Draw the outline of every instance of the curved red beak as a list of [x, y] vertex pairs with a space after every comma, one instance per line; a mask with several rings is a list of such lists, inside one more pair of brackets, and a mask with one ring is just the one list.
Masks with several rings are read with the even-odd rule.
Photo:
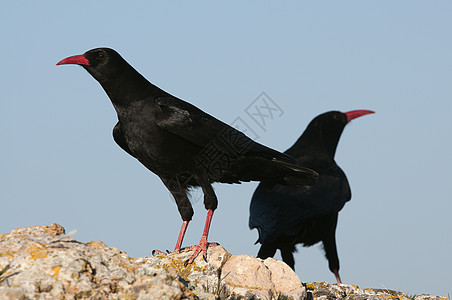
[[56, 65], [71, 64], [85, 65], [89, 65], [89, 61], [82, 55], [76, 55], [74, 56], [68, 57], [58, 62]]
[[347, 122], [349, 122], [354, 119], [364, 115], [376, 113], [374, 111], [368, 110], [352, 110], [354, 111], [345, 112], [345, 114], [347, 118]]

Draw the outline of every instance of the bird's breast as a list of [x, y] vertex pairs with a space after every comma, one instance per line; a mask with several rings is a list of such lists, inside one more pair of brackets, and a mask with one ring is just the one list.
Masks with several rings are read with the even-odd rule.
[[186, 145], [182, 146], [179, 138], [157, 126], [154, 121], [142, 122], [127, 122], [125, 126], [121, 125], [127, 145], [138, 160], [146, 167], [153, 172], [161, 177], [172, 177], [178, 174], [192, 173], [194, 166], [194, 155], [195, 149], [192, 149]]

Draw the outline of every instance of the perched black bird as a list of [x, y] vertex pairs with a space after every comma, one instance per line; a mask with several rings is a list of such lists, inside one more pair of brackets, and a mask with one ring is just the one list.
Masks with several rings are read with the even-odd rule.
[[302, 135], [292, 147], [288, 149], [285, 153], [298, 159], [304, 166], [314, 169], [319, 173], [319, 177], [313, 180], [311, 184], [299, 187], [285, 186], [263, 180], [257, 188], [251, 200], [250, 210], [249, 227], [258, 229], [259, 235], [258, 242], [262, 244], [257, 256], [263, 259], [274, 256], [279, 248], [283, 259], [293, 270], [295, 245], [301, 243], [305, 246], [311, 246], [319, 242], [323, 244], [329, 264], [329, 268], [335, 275], [338, 283], [341, 283], [339, 272], [339, 260], [336, 247], [335, 235], [338, 213], [351, 198], [351, 192], [346, 176], [334, 159], [337, 146], [344, 127], [353, 119], [374, 112], [366, 110], [357, 110], [344, 113], [333, 111], [322, 114], [312, 120]]
[[101, 85], [110, 99], [117, 113], [118, 121], [113, 130], [113, 138], [121, 148], [157, 175], [174, 197], [183, 222], [174, 252], [180, 251], [185, 232], [194, 212], [188, 197], [190, 187], [201, 187], [204, 195], [204, 205], [208, 211], [204, 231], [199, 244], [185, 249], [196, 251], [186, 263], [192, 262], [202, 250], [205, 259], [207, 252], [207, 238], [213, 213], [217, 207], [218, 201], [211, 184], [212, 182], [233, 183], [255, 180], [264, 180], [285, 185], [302, 185], [319, 174], [300, 165], [298, 161], [289, 156], [254, 142], [242, 133], [206, 113], [194, 106], [167, 93], [149, 82], [130, 65], [114, 50], [107, 48], [99, 48], [88, 51], [82, 55], [71, 56], [60, 61], [57, 65], [68, 64], [78, 64], [91, 74]]

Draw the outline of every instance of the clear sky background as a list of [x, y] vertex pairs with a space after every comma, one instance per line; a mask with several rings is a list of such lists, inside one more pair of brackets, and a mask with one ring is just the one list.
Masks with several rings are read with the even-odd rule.
[[[352, 188], [352, 199], [340, 213], [337, 234], [342, 279], [346, 283], [367, 287], [394, 289], [413, 294], [422, 292], [445, 296], [452, 291], [452, 222], [451, 218], [452, 122], [452, 1], [366, 1], [351, 1], [265, 1], [191, 2], [137, 1], [119, 5], [112, 1], [3, 1], [0, 10], [1, 45], [0, 94], [0, 140], [0, 195], [1, 205], [0, 232], [8, 232], [14, 228], [58, 222], [68, 230], [78, 229], [75, 238], [82, 241], [99, 240], [125, 251], [132, 257], [149, 256], [153, 248], [173, 250], [181, 223], [177, 209], [159, 178], [121, 150], [113, 141], [111, 131], [117, 120], [113, 107], [101, 87], [88, 73], [78, 66], [54, 66], [60, 59], [102, 46], [114, 48], [151, 82], [228, 123], [240, 117], [260, 136], [257, 141], [282, 151], [292, 145], [313, 117], [328, 110], [371, 109], [377, 113], [355, 120], [345, 128], [335, 158], [346, 173]], [[249, 201], [257, 183], [240, 185], [215, 185], [220, 205], [214, 217], [209, 240], [220, 242], [230, 253], [256, 255], [259, 246], [254, 244], [258, 232], [248, 230]], [[300, 248], [296, 256], [296, 271], [303, 281], [335, 281], [320, 246]], [[250, 119], [244, 110], [264, 91], [285, 113], [275, 118], [263, 130]], [[188, 229], [185, 245], [198, 243], [206, 214], [199, 191], [193, 194], [195, 217]]]

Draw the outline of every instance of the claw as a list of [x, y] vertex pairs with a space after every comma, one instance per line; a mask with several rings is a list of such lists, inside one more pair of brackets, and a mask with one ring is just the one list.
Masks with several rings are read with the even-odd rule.
[[214, 242], [208, 243], [203, 239], [202, 239], [199, 244], [193, 246], [185, 247], [184, 252], [188, 251], [193, 250], [194, 252], [190, 257], [184, 264], [185, 266], [188, 264], [192, 263], [201, 252], [202, 252], [202, 256], [205, 262], [207, 262], [207, 248], [209, 247], [218, 246], [219, 244]]

